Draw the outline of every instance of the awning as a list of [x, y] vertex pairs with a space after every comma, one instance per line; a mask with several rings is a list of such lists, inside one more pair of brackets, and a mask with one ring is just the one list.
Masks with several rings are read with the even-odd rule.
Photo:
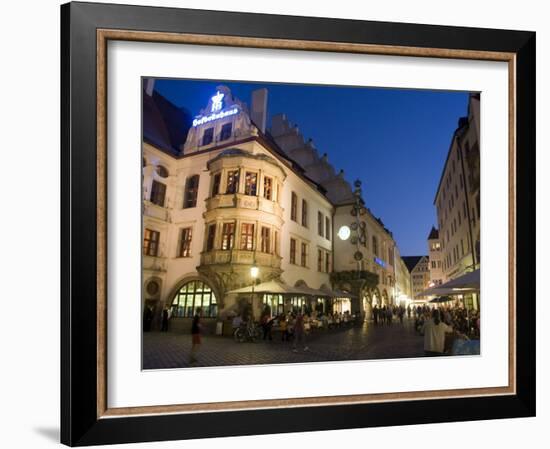
[[467, 273], [444, 284], [430, 288], [422, 292], [417, 296], [449, 295], [458, 295], [470, 293], [475, 293], [480, 291], [480, 269]]
[[[302, 289], [304, 287], [292, 287], [280, 281], [276, 280], [272, 280], [270, 281], [264, 282], [254, 286], [254, 293], [286, 294], [294, 294], [298, 295], [305, 294]], [[253, 286], [249, 286], [227, 292], [229, 294], [250, 293], [251, 295]]]
[[[292, 287], [279, 280], [272, 280], [254, 286], [254, 293], [282, 294], [291, 295], [301, 295], [319, 297], [348, 298], [355, 298], [356, 296], [339, 290], [321, 289], [315, 289], [305, 286]], [[227, 294], [244, 294], [242, 293], [252, 294], [252, 286], [248, 286], [242, 288], [229, 291]]]
[[349, 298], [347, 299], [357, 298], [357, 296], [347, 292], [345, 292], [341, 290], [335, 289], [337, 290], [332, 290], [328, 288], [324, 288], [320, 290], [324, 294], [321, 296], [325, 296], [335, 298]]

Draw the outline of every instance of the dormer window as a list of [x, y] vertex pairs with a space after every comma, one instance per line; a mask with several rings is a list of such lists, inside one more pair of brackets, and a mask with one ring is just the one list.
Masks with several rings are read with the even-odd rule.
[[222, 126], [220, 134], [220, 141], [222, 141], [226, 140], [230, 138], [232, 133], [232, 123], [227, 123]]
[[212, 127], [207, 129], [204, 132], [202, 140], [202, 144], [203, 146], [208, 145], [213, 142], [214, 130], [214, 128]]

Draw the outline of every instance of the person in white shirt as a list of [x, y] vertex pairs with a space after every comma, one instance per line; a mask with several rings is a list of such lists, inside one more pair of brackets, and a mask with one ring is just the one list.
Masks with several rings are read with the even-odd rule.
[[453, 332], [453, 328], [442, 321], [439, 310], [435, 310], [433, 313], [432, 318], [426, 320], [422, 328], [422, 332], [424, 335], [424, 350], [427, 355], [444, 355], [445, 338], [445, 334]]

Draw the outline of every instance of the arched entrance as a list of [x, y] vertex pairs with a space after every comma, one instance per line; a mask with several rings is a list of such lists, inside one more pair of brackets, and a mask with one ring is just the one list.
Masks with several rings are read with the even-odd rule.
[[382, 294], [382, 301], [383, 305], [389, 305], [389, 300], [388, 295], [386, 290], [384, 290]]
[[380, 292], [378, 288], [375, 288], [372, 292], [371, 294], [372, 298], [372, 304], [373, 306], [377, 305], [378, 307], [382, 306], [382, 298]]
[[362, 299], [362, 309], [364, 316], [365, 320], [367, 320], [371, 319], [372, 315], [373, 298], [369, 292], [365, 292]]
[[205, 281], [196, 279], [185, 282], [178, 289], [173, 297], [170, 305], [172, 313], [172, 317], [177, 318], [192, 318], [199, 309], [201, 310], [201, 316], [205, 318], [215, 318], [218, 314], [218, 305], [216, 296], [210, 285]]

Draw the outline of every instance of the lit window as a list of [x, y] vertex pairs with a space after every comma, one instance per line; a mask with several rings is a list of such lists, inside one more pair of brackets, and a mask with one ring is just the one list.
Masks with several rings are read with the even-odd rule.
[[153, 256], [155, 257], [158, 256], [160, 232], [148, 229], [145, 229], [144, 233], [143, 252], [144, 255]]
[[181, 231], [180, 245], [179, 252], [179, 257], [190, 257], [191, 255], [192, 230], [189, 226], [188, 228], [183, 228]]
[[232, 221], [229, 223], [224, 223], [222, 227], [222, 250], [229, 250], [233, 248], [234, 241], [235, 225]]
[[172, 302], [172, 317], [183, 317], [192, 318], [200, 307], [202, 317], [217, 317], [217, 305], [216, 296], [208, 284], [198, 281], [191, 281], [183, 285], [176, 294]]
[[250, 172], [246, 172], [245, 179], [245, 195], [256, 196], [257, 190], [257, 173]]
[[241, 224], [241, 249], [251, 251], [253, 250], [254, 234], [254, 224], [246, 223]]
[[199, 183], [199, 179], [200, 179], [199, 175], [194, 175], [187, 178], [185, 189], [184, 199], [184, 203], [183, 208], [191, 208], [196, 207], [197, 201]]
[[272, 178], [268, 177], [264, 177], [264, 193], [263, 195], [265, 199], [271, 200], [272, 198]]
[[238, 189], [239, 177], [239, 171], [237, 170], [232, 170], [234, 171], [229, 171], [227, 174], [227, 184], [226, 193], [228, 194], [232, 194], [236, 193]]
[[261, 230], [261, 251], [265, 253], [271, 253], [270, 238], [270, 229], [267, 227], [262, 227]]

